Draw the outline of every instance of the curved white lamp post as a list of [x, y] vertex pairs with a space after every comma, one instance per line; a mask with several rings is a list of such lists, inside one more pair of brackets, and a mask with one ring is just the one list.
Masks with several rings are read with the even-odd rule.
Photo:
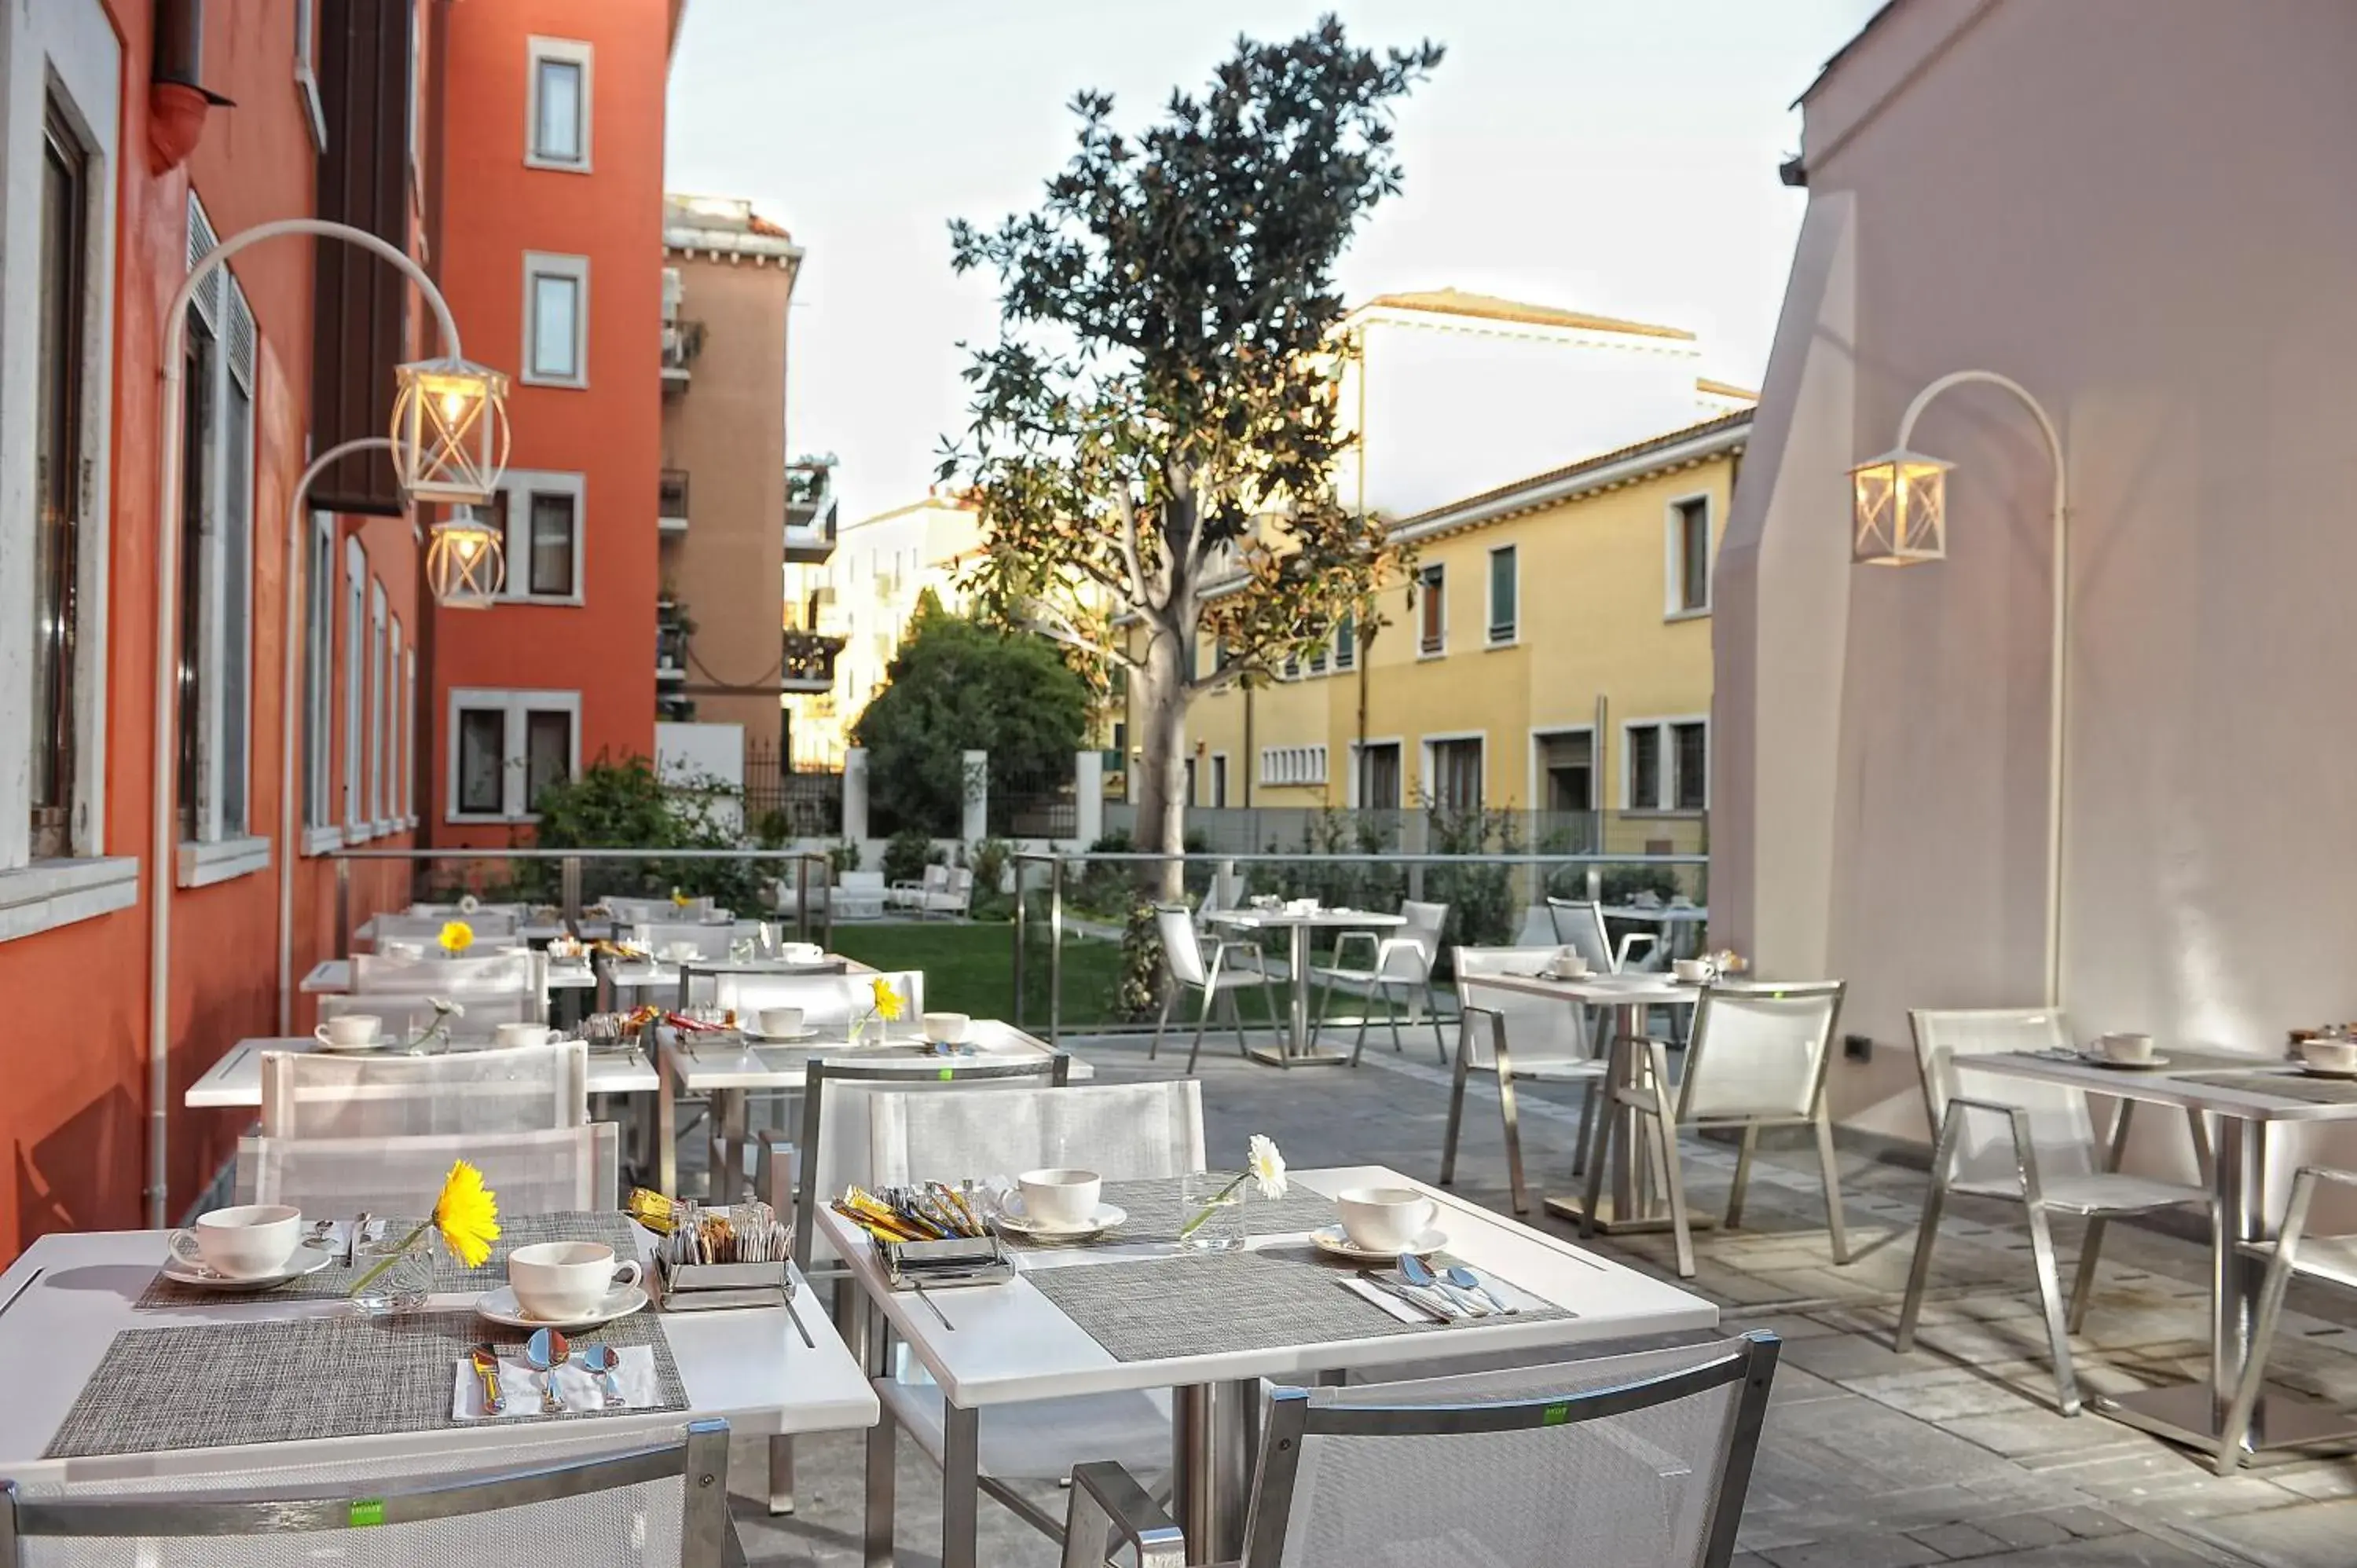
[[2068, 658], [2068, 499], [2064, 451], [2057, 427], [2039, 402], [2021, 384], [1999, 373], [1967, 369], [1942, 376], [1919, 392], [1902, 414], [1895, 449], [1853, 468], [1853, 559], [1861, 564], [1908, 565], [1941, 561], [1945, 555], [1945, 477], [1952, 465], [1910, 449], [1909, 442], [1918, 420], [1933, 399], [1955, 385], [1978, 383], [1997, 386], [2016, 397], [2033, 415], [2048, 446], [2054, 476], [2051, 507], [2053, 550], [2045, 918], [2045, 1005], [2061, 1006], [2063, 897], [2062, 824], [2066, 760], [2066, 679]]
[[[151, 813], [148, 1058], [149, 1126], [146, 1211], [152, 1229], [169, 1224], [167, 1155], [170, 903], [177, 883], [177, 792], [173, 787], [176, 664], [178, 654], [178, 621], [181, 489], [185, 440], [183, 389], [188, 309], [197, 290], [212, 271], [252, 244], [285, 235], [304, 234], [349, 242], [381, 256], [415, 284], [436, 320], [445, 359], [404, 370], [404, 392], [430, 372], [436, 413], [463, 435], [454, 443], [404, 442], [400, 428], [385, 439], [404, 477], [425, 479], [428, 499], [479, 499], [489, 492], [463, 489], [473, 478], [495, 484], [499, 468], [483, 464], [492, 452], [504, 463], [506, 377], [464, 361], [454, 317], [432, 279], [400, 248], [367, 231], [325, 220], [298, 218], [268, 221], [227, 238], [193, 263], [166, 311], [156, 542], [157, 604]], [[292, 891], [282, 870], [282, 953], [287, 953], [284, 918]], [[324, 456], [296, 487], [296, 506], [327, 459]], [[289, 574], [290, 624], [299, 585], [299, 570]], [[283, 840], [281, 860], [292, 858], [293, 842]], [[297, 540], [290, 533], [290, 554], [299, 554]], [[437, 497], [429, 487], [437, 481], [447, 489]], [[288, 687], [294, 652], [290, 639]], [[336, 451], [361, 450], [361, 443]]]

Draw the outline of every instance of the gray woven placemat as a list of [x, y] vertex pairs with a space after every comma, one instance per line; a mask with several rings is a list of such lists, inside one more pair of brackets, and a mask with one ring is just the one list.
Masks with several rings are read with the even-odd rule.
[[[1497, 1320], [1468, 1319], [1454, 1325], [1404, 1322], [1340, 1284], [1356, 1270], [1306, 1246], [1281, 1245], [1243, 1251], [1170, 1256], [1025, 1271], [1023, 1277], [1121, 1362], [1183, 1358], [1222, 1351], [1249, 1351], [1444, 1330]], [[1524, 1304], [1517, 1321], [1574, 1316], [1520, 1293]]]
[[[1009, 1230], [1002, 1234], [1007, 1245], [1020, 1249], [1051, 1249], [1151, 1242], [1177, 1242], [1179, 1230], [1197, 1211], [1183, 1199], [1183, 1177], [1104, 1183], [1102, 1201], [1124, 1208], [1126, 1218], [1116, 1230], [1082, 1241], [1061, 1242], [1025, 1236]], [[1242, 1211], [1245, 1234], [1254, 1237], [1299, 1235], [1337, 1222], [1338, 1213], [1330, 1199], [1295, 1184], [1281, 1199], [1265, 1199], [1247, 1182]], [[1236, 1173], [1218, 1173], [1214, 1178], [1223, 1184]]]
[[[445, 1252], [437, 1255], [433, 1290], [451, 1294], [481, 1293], [506, 1283], [508, 1255], [517, 1247], [554, 1240], [595, 1240], [613, 1247], [619, 1258], [637, 1257], [636, 1227], [619, 1211], [571, 1211], [502, 1219], [500, 1236], [483, 1265], [470, 1271]], [[250, 1296], [188, 1286], [157, 1273], [134, 1305], [139, 1309], [211, 1305], [244, 1300], [335, 1299], [348, 1295], [355, 1281], [375, 1260], [364, 1254], [356, 1268], [346, 1268], [340, 1261], [288, 1283]], [[387, 1219], [384, 1233], [397, 1239], [419, 1223], [415, 1219]]]
[[[118, 1334], [43, 1454], [50, 1459], [439, 1430], [479, 1423], [452, 1418], [455, 1369], [470, 1346], [488, 1339], [505, 1348], [525, 1337], [459, 1311], [371, 1317], [344, 1316], [124, 1330]], [[661, 1399], [651, 1409], [684, 1410], [687, 1398], [660, 1320], [644, 1312], [569, 1337], [576, 1347], [591, 1342], [652, 1347]], [[540, 1416], [536, 1401], [511, 1400], [507, 1423], [597, 1418], [601, 1410]]]
[[2267, 1095], [2315, 1104], [2341, 1105], [2357, 1104], [2357, 1079], [2312, 1075], [2302, 1072], [2244, 1072], [2233, 1073], [2207, 1073], [2199, 1075], [2199, 1081], [2244, 1092]]

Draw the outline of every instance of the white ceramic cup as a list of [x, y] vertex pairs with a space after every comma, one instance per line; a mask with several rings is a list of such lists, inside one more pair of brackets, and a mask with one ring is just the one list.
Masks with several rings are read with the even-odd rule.
[[1708, 960], [1695, 959], [1683, 959], [1674, 961], [1673, 968], [1675, 978], [1682, 982], [1692, 983], [1706, 983], [1715, 978], [1715, 967]]
[[1577, 948], [1569, 946], [1556, 948], [1548, 964], [1548, 972], [1557, 978], [1577, 979], [1585, 977], [1588, 970], [1587, 961]]
[[756, 1015], [759, 1033], [766, 1036], [780, 1037], [799, 1034], [803, 1027], [804, 1009], [791, 1006], [761, 1008]]
[[778, 955], [781, 961], [800, 964], [821, 962], [824, 957], [824, 950], [819, 943], [788, 942], [778, 945]]
[[382, 1026], [382, 1017], [373, 1015], [348, 1014], [328, 1019], [315, 1029], [315, 1038], [321, 1044], [342, 1049], [363, 1049], [378, 1044]]
[[411, 961], [422, 958], [425, 950], [422, 943], [414, 940], [392, 940], [379, 943], [376, 950], [379, 956], [390, 959]]
[[658, 955], [667, 961], [677, 963], [694, 961], [701, 957], [702, 950], [695, 942], [679, 940], [665, 944]]
[[2336, 1072], [2357, 1071], [2357, 1040], [2341, 1037], [2319, 1037], [2302, 1041], [2298, 1047], [2302, 1059], [2310, 1066], [2326, 1071]]
[[969, 1015], [954, 1012], [927, 1012], [921, 1015], [922, 1029], [927, 1041], [939, 1045], [953, 1046], [963, 1044], [969, 1030], [971, 1020]]
[[199, 1216], [192, 1229], [173, 1231], [167, 1242], [172, 1254], [184, 1262], [199, 1263], [215, 1273], [233, 1279], [268, 1278], [282, 1272], [300, 1243], [303, 1216], [297, 1208], [281, 1205], [251, 1205], [213, 1210]]
[[1430, 1227], [1437, 1208], [1430, 1197], [1406, 1187], [1365, 1187], [1347, 1190], [1335, 1199], [1344, 1230], [1355, 1247], [1394, 1254], [1410, 1250]]
[[614, 1287], [638, 1283], [641, 1272], [636, 1260], [617, 1261], [612, 1247], [592, 1241], [555, 1241], [516, 1248], [508, 1257], [509, 1282], [523, 1312], [531, 1317], [560, 1321], [577, 1319], [594, 1314]]
[[497, 1025], [493, 1035], [499, 1047], [510, 1048], [545, 1044], [553, 1037], [554, 1032], [546, 1025], [524, 1022], [512, 1022]]
[[1095, 1171], [1078, 1169], [1042, 1169], [1023, 1173], [1017, 1179], [1028, 1216], [1045, 1225], [1078, 1228], [1088, 1223], [1099, 1207], [1103, 1180]]
[[2123, 1032], [2104, 1035], [2097, 1042], [2098, 1051], [2108, 1059], [2118, 1063], [2139, 1064], [2150, 1061], [2154, 1055], [2154, 1043], [2151, 1035], [2143, 1033]]

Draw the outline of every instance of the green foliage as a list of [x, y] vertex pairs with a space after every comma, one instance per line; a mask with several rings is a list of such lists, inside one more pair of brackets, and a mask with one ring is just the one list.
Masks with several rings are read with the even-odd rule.
[[[1675, 869], [1668, 866], [1623, 865], [1605, 867], [1600, 877], [1601, 901], [1608, 905], [1626, 905], [1633, 903], [1640, 893], [1652, 893], [1664, 903], [1682, 891], [1676, 877]], [[1585, 897], [1584, 890], [1567, 897]]]
[[1149, 903], [1139, 903], [1131, 909], [1124, 924], [1120, 968], [1108, 1005], [1114, 1018], [1124, 1022], [1151, 1021], [1158, 1014], [1167, 980], [1163, 948], [1157, 931], [1154, 907]]
[[[737, 790], [713, 782], [692, 786], [666, 785], [645, 757], [633, 756], [616, 763], [603, 753], [576, 777], [545, 787], [533, 803], [539, 820], [532, 833], [533, 843], [543, 848], [738, 849], [742, 846], [721, 809], [740, 798]], [[656, 897], [677, 888], [695, 897], [709, 896], [739, 911], [767, 908], [773, 871], [766, 862], [712, 860], [591, 860], [585, 870], [585, 892]], [[535, 898], [554, 899], [560, 870], [556, 862], [526, 862], [518, 880], [533, 879]]]
[[[1514, 937], [1521, 914], [1514, 893], [1514, 867], [1499, 865], [1469, 865], [1441, 862], [1424, 868], [1425, 898], [1450, 905], [1450, 915], [1443, 935], [1443, 947], [1503, 945]], [[1435, 806], [1427, 811], [1427, 841], [1432, 851], [1442, 855], [1473, 855], [1484, 853], [1519, 854], [1523, 849], [1515, 814], [1503, 811], [1461, 810]]]
[[1011, 919], [1014, 905], [1012, 893], [1001, 889], [1015, 846], [1005, 839], [985, 836], [967, 848], [967, 864], [974, 877], [968, 917], [979, 920]]
[[856, 841], [846, 838], [829, 846], [826, 853], [832, 874], [838, 878], [845, 872], [861, 870], [863, 862], [862, 845]]
[[953, 832], [963, 816], [967, 783], [963, 752], [986, 751], [991, 769], [1009, 779], [1049, 776], [1069, 768], [1087, 733], [1090, 692], [1046, 640], [1015, 635], [945, 612], [930, 594], [921, 599], [903, 644], [888, 670], [888, 684], [863, 712], [855, 729], [856, 741], [868, 751], [871, 801], [882, 815], [896, 823]]
[[764, 848], [780, 848], [792, 837], [791, 822], [784, 811], [773, 808], [761, 813], [753, 822], [752, 829], [755, 839]]
[[881, 860], [888, 886], [921, 879], [927, 865], [946, 862], [946, 853], [935, 845], [931, 836], [920, 830], [910, 828], [895, 832], [887, 842]]
[[[1104, 862], [1092, 861], [1065, 868], [1064, 902], [1073, 910], [1104, 919], [1125, 918], [1141, 898], [1150, 902], [1157, 895], [1158, 881], [1157, 864], [1144, 861]], [[1091, 843], [1090, 852], [1129, 854], [1137, 848], [1130, 832], [1115, 828]], [[1209, 886], [1213, 865], [1208, 860], [1187, 863], [1184, 881], [1189, 893], [1198, 898]], [[1200, 829], [1188, 832], [1182, 849], [1188, 854], [1209, 854], [1209, 841]]]

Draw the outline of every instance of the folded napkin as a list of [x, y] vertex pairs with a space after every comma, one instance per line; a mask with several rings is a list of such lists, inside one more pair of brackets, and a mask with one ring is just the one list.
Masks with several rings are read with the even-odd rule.
[[1433, 1322], [1432, 1318], [1409, 1303], [1378, 1289], [1357, 1277], [1338, 1277], [1339, 1284], [1405, 1323], [1422, 1324]]
[[[605, 1412], [604, 1382], [576, 1359], [544, 1376], [516, 1355], [503, 1353], [500, 1359], [500, 1384], [505, 1408], [501, 1419], [540, 1414], [544, 1378], [553, 1378], [554, 1389], [566, 1412]], [[652, 1347], [641, 1345], [619, 1348], [613, 1379], [630, 1409], [653, 1409], [663, 1403]], [[455, 1369], [453, 1420], [468, 1421], [486, 1419], [483, 1385], [469, 1359], [460, 1360]]]

